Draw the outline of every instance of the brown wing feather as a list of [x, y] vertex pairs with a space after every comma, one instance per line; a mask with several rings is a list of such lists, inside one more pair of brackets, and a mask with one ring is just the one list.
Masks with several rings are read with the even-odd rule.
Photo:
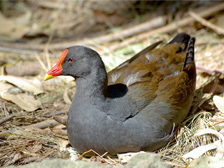
[[[128, 60], [121, 64], [117, 67], [109, 72], [108, 73], [108, 85], [114, 84], [117, 83], [123, 83], [124, 85], [124, 82], [122, 82], [121, 78], [123, 78], [128, 75], [126, 74], [125, 76], [124, 73], [127, 69], [130, 69], [130, 65], [132, 65], [136, 63], [136, 61], [141, 60], [142, 57], [150, 51], [157, 47], [162, 41], [159, 41], [147, 47], [143, 50], [138, 53], [134, 56]], [[134, 75], [136, 75], [135, 73]]]
[[[126, 61], [126, 63], [111, 71], [108, 75], [109, 80], [109, 84], [120, 83], [127, 85], [129, 90], [127, 93], [132, 102], [136, 104], [140, 110], [147, 107], [154, 100], [158, 101], [165, 102], [171, 106], [173, 111], [173, 117], [167, 116], [162, 116], [165, 118], [171, 118], [177, 124], [185, 117], [189, 110], [193, 97], [193, 92], [195, 88], [195, 84], [196, 74], [195, 68], [194, 61], [188, 61], [187, 67], [184, 67], [184, 63], [187, 58], [189, 60], [185, 51], [186, 49], [186, 44], [182, 45], [181, 41], [179, 43], [175, 42], [168, 44], [162, 48], [158, 49], [152, 49], [130, 61]], [[181, 115], [178, 115], [179, 111]], [[192, 51], [192, 47], [190, 50]]]

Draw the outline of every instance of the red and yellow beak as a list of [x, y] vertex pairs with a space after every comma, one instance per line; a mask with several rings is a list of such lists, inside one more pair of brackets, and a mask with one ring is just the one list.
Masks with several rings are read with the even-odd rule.
[[61, 55], [59, 60], [57, 64], [52, 67], [47, 73], [44, 79], [45, 81], [57, 76], [59, 76], [62, 72], [62, 67], [61, 65], [65, 58], [68, 52], [68, 49], [65, 49]]

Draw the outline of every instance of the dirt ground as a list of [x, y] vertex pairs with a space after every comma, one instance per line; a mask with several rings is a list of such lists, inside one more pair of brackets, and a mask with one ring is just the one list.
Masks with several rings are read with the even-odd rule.
[[45, 74], [57, 61], [63, 49], [72, 45], [86, 45], [98, 51], [101, 55], [108, 71], [115, 67], [145, 47], [159, 40], [163, 40], [163, 45], [179, 32], [185, 32], [197, 38], [196, 45], [197, 88], [193, 105], [187, 119], [175, 129], [175, 136], [167, 146], [157, 151], [162, 160], [176, 167], [185, 167], [191, 165], [195, 160], [199, 164], [208, 162], [212, 163], [224, 158], [224, 57], [224, 3], [220, 1], [196, 1], [192, 2], [166, 1], [141, 1], [137, 0], [127, 1], [99, 1], [69, 0], [63, 1], [59, 0], [43, 1], [0, 1], [0, 21], [2, 25], [0, 31], [0, 64], [1, 68], [0, 87], [0, 166], [5, 167], [11, 165], [19, 166], [41, 161], [47, 158], [54, 158], [86, 160], [105, 164], [122, 165], [128, 162], [124, 157], [112, 158], [97, 155], [89, 159], [76, 153], [69, 144], [66, 129], [67, 112], [70, 106], [75, 90], [75, 80], [69, 77], [60, 77], [47, 81], [43, 81]]

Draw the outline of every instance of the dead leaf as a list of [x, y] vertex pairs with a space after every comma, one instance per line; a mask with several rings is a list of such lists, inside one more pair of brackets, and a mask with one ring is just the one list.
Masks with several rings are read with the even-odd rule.
[[12, 85], [2, 82], [0, 82], [0, 93], [4, 91], [7, 91], [10, 87], [11, 89]]
[[42, 87], [38, 84], [36, 84], [37, 82], [35, 81], [36, 83], [34, 84], [31, 80], [29, 80], [22, 78], [11, 76], [0, 76], [0, 81], [7, 81], [7, 82], [12, 84], [20, 88], [25, 91], [28, 91], [34, 93], [34, 95], [36, 95], [42, 93], [43, 93], [43, 91]]
[[216, 96], [214, 96], [213, 99], [213, 101], [218, 109], [221, 110], [219, 111], [224, 113], [224, 97]]
[[2, 91], [0, 96], [4, 99], [8, 101], [10, 101], [16, 104], [21, 108], [27, 111], [34, 111], [42, 106], [40, 101], [35, 99], [34, 96], [29, 95], [22, 93], [18, 94], [14, 95], [16, 94], [11, 94], [4, 91], [3, 93]]
[[205, 153], [210, 150], [215, 149], [217, 148], [219, 143], [220, 143], [220, 141], [216, 141], [216, 142], [209, 144], [200, 146], [194, 149], [188, 153], [182, 156], [186, 159], [195, 159], [201, 156]]
[[213, 129], [207, 128], [205, 129], [201, 129], [197, 130], [195, 134], [193, 135], [195, 136], [199, 136], [207, 134], [211, 134], [214, 135], [219, 138], [219, 141], [217, 141], [214, 143], [216, 146], [216, 150], [217, 152], [216, 157], [219, 158], [223, 158], [224, 154], [224, 136], [219, 132]]

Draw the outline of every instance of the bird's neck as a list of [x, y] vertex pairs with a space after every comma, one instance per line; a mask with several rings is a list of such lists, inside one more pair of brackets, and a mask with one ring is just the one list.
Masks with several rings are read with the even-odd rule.
[[100, 99], [105, 99], [107, 90], [107, 74], [104, 68], [100, 68], [93, 71], [86, 77], [80, 78], [76, 78], [76, 90], [75, 97], [79, 98], [84, 97], [85, 99], [89, 98]]

